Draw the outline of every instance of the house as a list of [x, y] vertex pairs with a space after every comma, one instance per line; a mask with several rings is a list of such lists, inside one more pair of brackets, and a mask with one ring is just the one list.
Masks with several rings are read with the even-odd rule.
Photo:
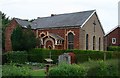
[[120, 26], [118, 25], [117, 27], [113, 28], [110, 32], [105, 35], [105, 42], [104, 47], [105, 45], [105, 49], [106, 51], [109, 46], [120, 46]]
[[97, 15], [96, 10], [88, 10], [90, 11], [85, 11], [72, 13], [58, 14], [51, 14], [51, 16], [47, 17], [40, 17], [36, 19], [32, 22], [28, 22], [28, 21], [16, 18], [14, 18], [6, 29], [6, 33], [5, 38], [6, 36], [5, 43], [6, 41], [5, 45], [6, 51], [12, 50], [10, 37], [13, 30], [16, 26], [18, 24], [24, 28], [26, 28], [26, 26], [30, 25], [34, 32], [35, 32], [36, 36], [36, 38], [39, 38], [41, 42], [40, 45], [41, 48], [56, 49], [72, 49], [89, 50], [102, 50], [104, 49], [103, 42], [104, 35], [104, 31], [102, 27], [101, 23]]

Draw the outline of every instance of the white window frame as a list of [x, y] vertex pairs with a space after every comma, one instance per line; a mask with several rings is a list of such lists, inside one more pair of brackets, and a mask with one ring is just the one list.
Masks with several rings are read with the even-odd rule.
[[116, 38], [112, 38], [112, 44], [116, 44]]

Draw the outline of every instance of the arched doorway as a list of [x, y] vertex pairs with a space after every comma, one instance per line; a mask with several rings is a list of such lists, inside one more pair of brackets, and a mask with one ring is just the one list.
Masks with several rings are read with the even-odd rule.
[[54, 49], [55, 48], [54, 44], [54, 40], [50, 38], [47, 38], [44, 43], [44, 48], [50, 49]]

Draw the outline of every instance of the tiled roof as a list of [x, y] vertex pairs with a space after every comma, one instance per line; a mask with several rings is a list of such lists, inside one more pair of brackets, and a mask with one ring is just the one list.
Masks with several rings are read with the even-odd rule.
[[37, 28], [44, 28], [59, 27], [74, 26], [81, 26], [89, 17], [95, 10], [90, 10], [92, 11], [86, 11], [73, 13], [61, 14], [53, 16], [41, 18], [39, 18], [33, 21], [34, 24], [35, 22], [35, 26], [32, 27], [36, 27], [37, 24]]
[[60, 40], [64, 40], [65, 39], [60, 36], [56, 34], [50, 33], [49, 32], [50, 36], [51, 36], [55, 38], [56, 39]]
[[46, 28], [61, 27], [76, 26], [80, 26], [92, 15], [90, 14], [94, 14], [92, 13], [96, 11], [95, 10], [91, 10], [89, 11], [78, 12], [72, 13], [60, 14], [48, 17], [45, 17], [36, 19], [32, 22], [25, 21], [20, 19], [16, 19], [16, 20], [20, 25], [24, 27], [25, 26], [31, 25], [32, 30], [33, 29], [42, 28]]

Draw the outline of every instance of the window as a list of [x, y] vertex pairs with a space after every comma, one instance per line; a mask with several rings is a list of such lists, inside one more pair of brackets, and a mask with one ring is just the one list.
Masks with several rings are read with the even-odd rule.
[[112, 44], [116, 44], [116, 38], [112, 38]]
[[62, 44], [62, 41], [61, 40], [57, 40], [57, 44]]
[[99, 36], [99, 51], [101, 48], [101, 38]]
[[41, 33], [41, 37], [44, 37], [46, 35], [42, 34]]
[[74, 49], [74, 37], [73, 33], [70, 32], [68, 35], [68, 49]]
[[95, 36], [93, 36], [93, 50], [95, 50]]
[[88, 39], [88, 34], [86, 34], [86, 50], [88, 50], [88, 42], [89, 44]]

